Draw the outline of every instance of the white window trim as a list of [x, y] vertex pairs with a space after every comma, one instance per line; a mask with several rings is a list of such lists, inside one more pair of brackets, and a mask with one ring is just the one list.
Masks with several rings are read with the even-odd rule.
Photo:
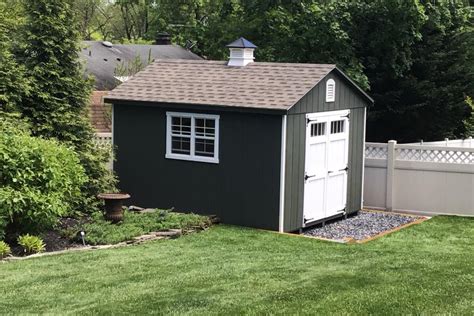
[[[326, 82], [326, 102], [335, 102], [336, 92], [336, 84], [334, 80], [332, 79], [328, 79]], [[333, 93], [331, 97], [328, 93], [329, 87], [331, 84], [333, 87]]]
[[[192, 161], [212, 163], [219, 163], [219, 123], [220, 115], [203, 114], [197, 113], [173, 112], [166, 112], [167, 119], [166, 128], [166, 151], [165, 158]], [[214, 157], [195, 156], [195, 141], [196, 137], [195, 132], [195, 118], [214, 119], [215, 121], [214, 149]], [[191, 119], [190, 149], [190, 155], [172, 153], [171, 142], [172, 133], [171, 132], [171, 117], [182, 117]], [[202, 136], [197, 136], [197, 138], [212, 139], [208, 137]]]

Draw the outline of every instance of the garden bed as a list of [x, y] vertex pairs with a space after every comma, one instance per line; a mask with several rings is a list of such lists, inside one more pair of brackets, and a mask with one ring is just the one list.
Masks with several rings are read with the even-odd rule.
[[324, 225], [320, 225], [313, 228], [306, 229], [303, 233], [304, 235], [329, 240], [341, 242], [365, 242], [384, 235], [407, 226], [418, 223], [427, 219], [427, 217], [422, 217], [396, 213], [375, 211], [360, 211], [359, 213], [346, 219], [339, 219]]
[[[121, 246], [131, 244], [137, 244], [152, 240], [168, 238], [175, 238], [182, 235], [208, 228], [213, 223], [209, 217], [193, 214], [186, 214], [157, 209], [148, 209], [144, 212], [138, 212], [124, 211], [124, 221], [116, 224], [113, 224], [103, 219], [102, 214], [98, 213], [90, 217], [85, 217], [81, 219], [67, 218], [62, 218], [54, 229], [38, 234], [45, 243], [45, 253], [58, 252], [63, 252], [67, 250], [81, 250], [107, 248], [114, 246]], [[17, 235], [11, 235], [6, 238], [11, 247], [13, 257], [23, 257], [26, 255], [21, 247], [16, 244]]]

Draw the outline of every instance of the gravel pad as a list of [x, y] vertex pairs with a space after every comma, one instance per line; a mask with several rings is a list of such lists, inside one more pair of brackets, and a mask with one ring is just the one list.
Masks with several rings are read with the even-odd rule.
[[409, 216], [400, 214], [375, 212], [360, 211], [358, 214], [347, 219], [343, 219], [327, 224], [323, 227], [309, 228], [302, 233], [305, 235], [326, 238], [328, 239], [341, 240], [348, 238], [359, 240], [365, 239], [395, 228], [415, 221], [424, 217]]

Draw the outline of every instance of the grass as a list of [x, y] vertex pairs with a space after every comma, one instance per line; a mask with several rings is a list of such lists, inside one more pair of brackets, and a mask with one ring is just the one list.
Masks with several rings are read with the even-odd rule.
[[331, 243], [303, 237], [296, 237], [256, 230], [225, 226], [216, 226], [207, 231], [189, 235], [173, 240], [163, 240], [132, 247], [61, 255], [0, 264], [0, 313], [45, 313], [62, 314], [66, 313], [135, 314], [316, 314], [428, 314], [471, 314], [474, 309], [474, 220], [465, 218], [438, 217], [368, 243], [352, 245]]
[[151, 232], [172, 229], [188, 229], [192, 227], [205, 227], [209, 225], [209, 218], [195, 214], [174, 213], [167, 210], [156, 210], [155, 212], [147, 213], [137, 213], [125, 211], [123, 221], [115, 225], [104, 219], [102, 214], [98, 213], [94, 215], [92, 222], [81, 224], [76, 226], [62, 231], [63, 235], [71, 239], [78, 239], [80, 230], [85, 232], [85, 239], [86, 243], [91, 245], [108, 244], [115, 244], [124, 241], [130, 240], [134, 237], [146, 234]]

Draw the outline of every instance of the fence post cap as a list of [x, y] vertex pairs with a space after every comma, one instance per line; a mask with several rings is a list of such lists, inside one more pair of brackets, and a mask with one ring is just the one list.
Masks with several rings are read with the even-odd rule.
[[395, 144], [398, 142], [395, 140], [389, 140], [388, 143], [391, 143]]

